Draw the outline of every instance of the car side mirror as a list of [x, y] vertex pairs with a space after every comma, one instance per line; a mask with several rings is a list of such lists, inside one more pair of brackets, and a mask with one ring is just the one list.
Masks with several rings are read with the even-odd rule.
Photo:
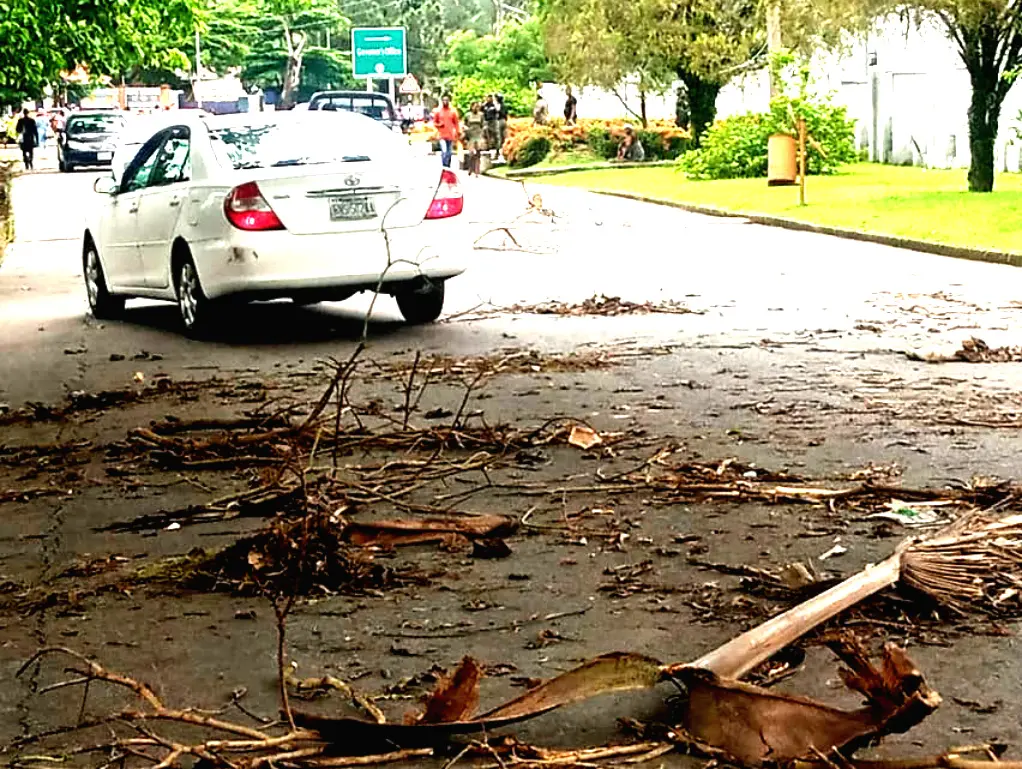
[[117, 193], [119, 189], [119, 186], [116, 179], [112, 176], [103, 176], [96, 179], [94, 183], [94, 191], [101, 194], [113, 195]]

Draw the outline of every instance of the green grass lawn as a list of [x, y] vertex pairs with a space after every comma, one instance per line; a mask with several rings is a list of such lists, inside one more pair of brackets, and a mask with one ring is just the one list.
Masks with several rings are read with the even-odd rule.
[[602, 191], [623, 192], [676, 202], [713, 207], [741, 213], [773, 215], [811, 223], [952, 245], [1022, 253], [1022, 174], [999, 174], [992, 194], [967, 193], [965, 170], [931, 170], [864, 163], [848, 166], [840, 175], [808, 178], [806, 207], [798, 206], [798, 187], [768, 187], [764, 179], [693, 181], [671, 167], [582, 171], [543, 178], [544, 183]]

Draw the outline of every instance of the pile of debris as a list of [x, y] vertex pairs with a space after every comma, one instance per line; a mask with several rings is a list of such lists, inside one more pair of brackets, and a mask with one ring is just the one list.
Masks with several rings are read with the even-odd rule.
[[935, 354], [937, 353], [923, 354], [912, 352], [906, 352], [906, 356], [911, 360], [915, 360], [932, 363], [952, 362], [985, 363], [1022, 362], [1022, 347], [1005, 346], [992, 348], [983, 339], [972, 337], [963, 342], [960, 349], [949, 355]]
[[655, 302], [648, 301], [640, 303], [623, 300], [619, 297], [609, 297], [599, 293], [578, 303], [571, 304], [554, 301], [530, 305], [515, 304], [498, 311], [519, 314], [533, 314], [571, 316], [584, 316], [593, 315], [613, 317], [624, 315], [644, 314], [702, 314], [674, 300]]

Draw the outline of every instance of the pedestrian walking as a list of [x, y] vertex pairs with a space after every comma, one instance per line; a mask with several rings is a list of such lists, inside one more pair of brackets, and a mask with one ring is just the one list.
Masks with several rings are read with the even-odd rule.
[[565, 120], [565, 125], [570, 126], [575, 125], [577, 118], [577, 100], [573, 95], [571, 86], [566, 86], [566, 99], [563, 112]]
[[499, 109], [494, 94], [488, 94], [482, 106], [483, 117], [485, 125], [485, 130], [484, 134], [486, 143], [489, 149], [496, 149], [498, 154], [501, 148], [498, 142], [498, 117]]
[[480, 176], [480, 158], [484, 137], [485, 125], [484, 114], [480, 103], [476, 102], [471, 105], [470, 111], [465, 116], [464, 121], [465, 145], [469, 153], [468, 166], [468, 171], [470, 175]]
[[537, 96], [533, 111], [534, 125], [546, 125], [548, 121], [548, 108], [546, 100], [543, 97], [541, 92], [537, 92]]
[[12, 142], [17, 144], [18, 137], [16, 127], [18, 120], [17, 112], [7, 117], [4, 124], [4, 144], [5, 148]]
[[38, 146], [41, 148], [45, 148], [49, 132], [48, 122], [45, 114], [41, 112], [35, 116], [35, 121], [37, 129], [38, 141]]
[[22, 118], [18, 120], [15, 128], [18, 138], [18, 143], [22, 151], [24, 165], [27, 170], [33, 170], [34, 152], [35, 148], [38, 144], [38, 131], [35, 120], [29, 114], [29, 109], [24, 109]]
[[508, 114], [503, 95], [498, 92], [495, 96], [497, 108], [497, 133], [496, 137], [498, 153], [498, 160], [503, 161], [504, 158], [502, 150], [505, 139], [508, 118]]
[[440, 142], [442, 163], [444, 167], [450, 168], [454, 145], [461, 133], [458, 112], [450, 103], [450, 96], [446, 94], [442, 97], [442, 105], [433, 112], [433, 123], [438, 133]]

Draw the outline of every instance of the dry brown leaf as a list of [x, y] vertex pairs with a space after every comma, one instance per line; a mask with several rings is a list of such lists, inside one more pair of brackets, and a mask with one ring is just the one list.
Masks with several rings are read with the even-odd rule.
[[263, 555], [259, 551], [252, 549], [247, 556], [247, 561], [249, 565], [256, 570], [262, 570], [265, 566], [265, 560]]
[[460, 721], [471, 717], [478, 705], [479, 698], [478, 685], [482, 675], [482, 668], [473, 658], [466, 656], [452, 676], [441, 679], [428, 701], [424, 712], [419, 720], [419, 724], [434, 724]]
[[573, 425], [568, 438], [569, 444], [580, 448], [586, 450], [602, 443], [603, 440], [599, 433], [589, 427], [581, 425]]

